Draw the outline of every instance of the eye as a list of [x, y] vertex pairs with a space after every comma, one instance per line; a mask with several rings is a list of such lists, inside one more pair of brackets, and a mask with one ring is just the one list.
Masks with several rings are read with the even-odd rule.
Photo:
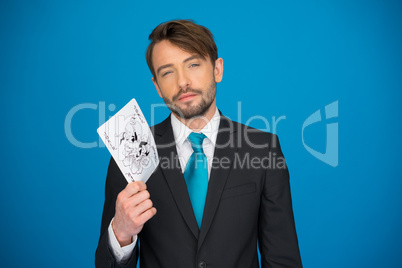
[[200, 64], [199, 64], [193, 63], [195, 64], [192, 64], [188, 67], [192, 67], [191, 68], [200, 66]]
[[169, 71], [168, 71], [163, 73], [162, 72], [162, 77], [163, 77], [173, 72]]

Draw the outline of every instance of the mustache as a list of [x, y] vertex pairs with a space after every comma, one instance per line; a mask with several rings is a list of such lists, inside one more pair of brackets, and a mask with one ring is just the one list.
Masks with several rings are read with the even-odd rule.
[[192, 93], [198, 94], [202, 95], [202, 91], [197, 89], [189, 88], [184, 89], [186, 90], [180, 89], [180, 91], [175, 95], [174, 95], [172, 99], [173, 101], [177, 101], [180, 97], [182, 94], [189, 93], [189, 92]]

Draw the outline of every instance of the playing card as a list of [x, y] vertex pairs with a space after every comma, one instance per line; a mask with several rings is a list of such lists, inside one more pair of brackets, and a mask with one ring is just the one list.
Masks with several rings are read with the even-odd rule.
[[158, 165], [159, 161], [156, 145], [153, 136], [142, 112], [135, 99], [133, 99], [105, 123], [96, 130], [108, 149], [126, 179], [129, 183], [135, 181], [142, 181], [145, 183]]

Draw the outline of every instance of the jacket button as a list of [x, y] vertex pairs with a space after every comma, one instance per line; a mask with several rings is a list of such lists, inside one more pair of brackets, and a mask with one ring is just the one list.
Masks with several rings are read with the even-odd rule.
[[207, 268], [207, 265], [205, 261], [200, 261], [198, 264], [198, 268]]

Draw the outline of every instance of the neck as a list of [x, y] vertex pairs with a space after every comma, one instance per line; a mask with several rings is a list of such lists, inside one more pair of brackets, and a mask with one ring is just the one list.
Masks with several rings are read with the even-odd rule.
[[209, 108], [205, 113], [205, 114], [200, 116], [194, 117], [190, 119], [185, 119], [180, 117], [175, 114], [174, 115], [180, 121], [192, 130], [198, 132], [202, 130], [213, 117], [216, 111], [216, 99], [215, 99]]

